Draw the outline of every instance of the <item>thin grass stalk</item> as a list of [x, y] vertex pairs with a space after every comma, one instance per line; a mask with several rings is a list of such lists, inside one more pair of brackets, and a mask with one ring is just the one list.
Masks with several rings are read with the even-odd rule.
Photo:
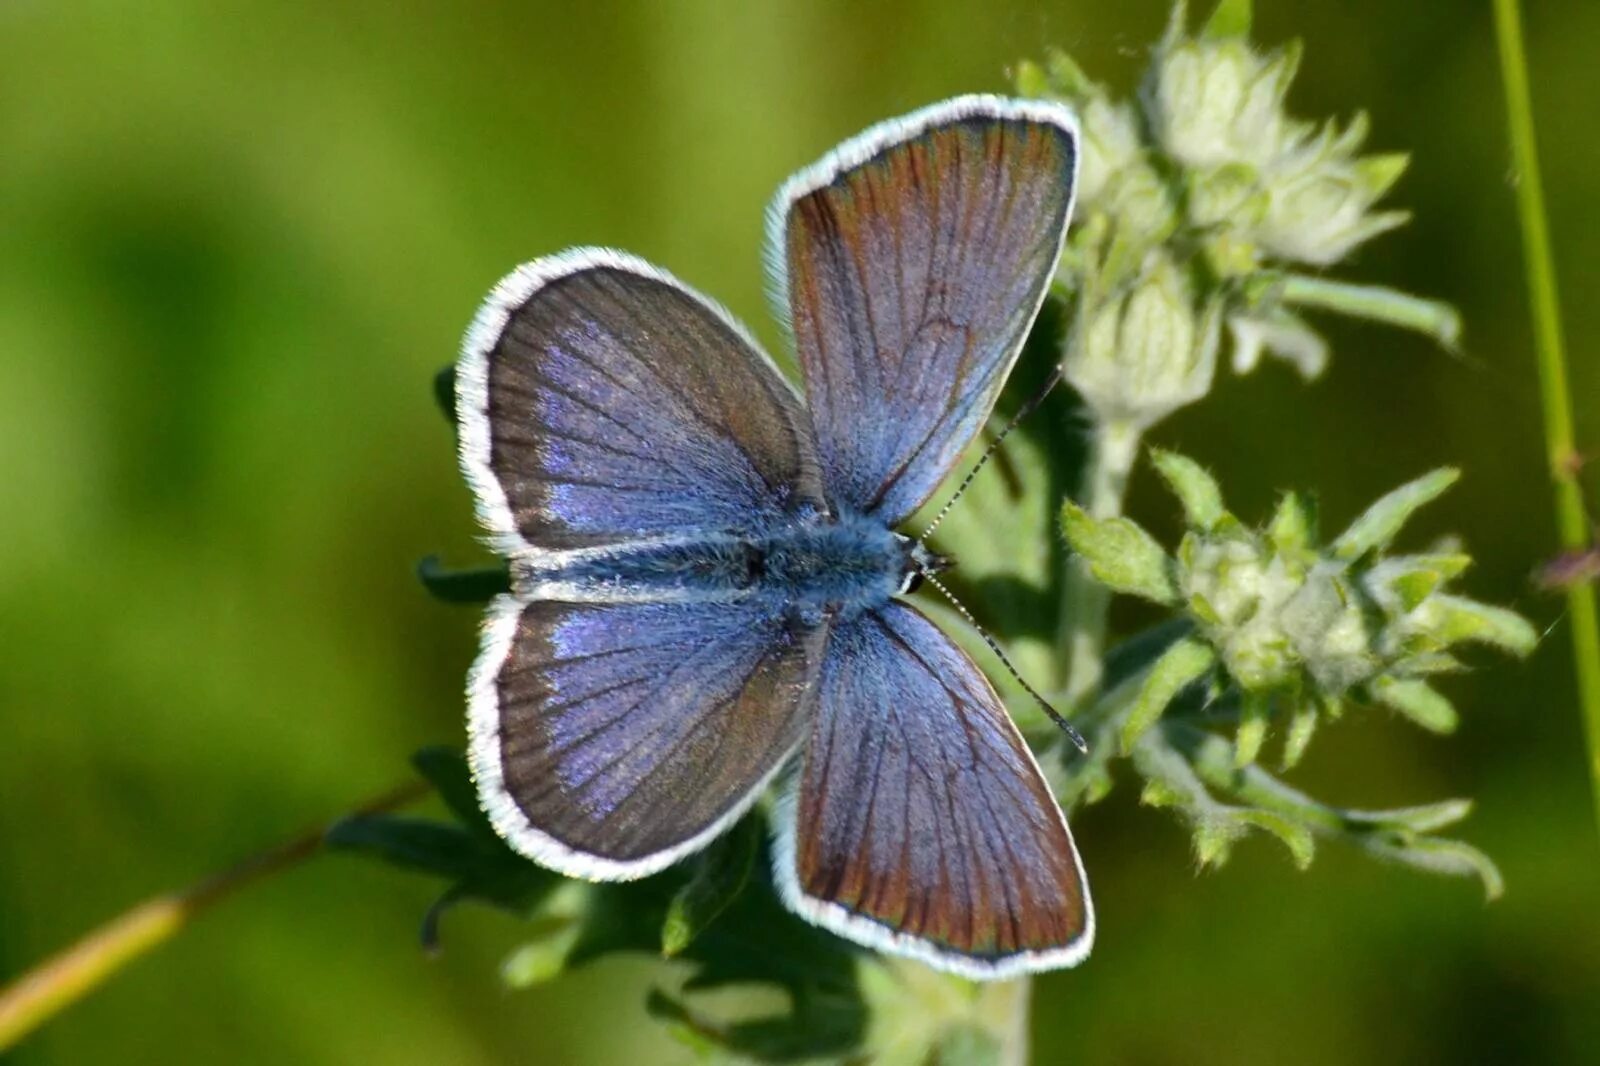
[[[1554, 493], [1558, 533], [1563, 549], [1580, 551], [1588, 546], [1591, 533], [1578, 478], [1579, 464], [1556, 277], [1539, 165], [1519, 0], [1494, 0], [1494, 12], [1516, 177], [1516, 191], [1541, 390], [1544, 429]], [[1567, 596], [1579, 702], [1587, 737], [1590, 777], [1597, 822], [1600, 826], [1600, 619], [1597, 615], [1595, 586], [1579, 582], [1568, 589]]]
[[[326, 826], [319, 826], [276, 847], [260, 853], [219, 874], [181, 890], [156, 896], [139, 904], [102, 925], [0, 989], [0, 1055], [5, 1052], [62, 1011], [75, 1004], [131, 964], [188, 927], [201, 914], [252, 885], [295, 867], [322, 851]], [[375, 813], [406, 805], [427, 794], [426, 784], [418, 780], [392, 790], [359, 807], [353, 813]]]

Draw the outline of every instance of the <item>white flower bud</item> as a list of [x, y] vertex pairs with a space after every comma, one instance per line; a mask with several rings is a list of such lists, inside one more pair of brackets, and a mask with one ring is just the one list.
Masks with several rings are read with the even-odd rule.
[[1220, 315], [1214, 305], [1197, 315], [1190, 287], [1182, 272], [1161, 252], [1149, 256], [1137, 280], [1101, 298], [1093, 289], [1082, 293], [1064, 362], [1065, 375], [1092, 407], [1100, 421], [1144, 429], [1172, 411], [1202, 397], [1210, 388], [1215, 365]]

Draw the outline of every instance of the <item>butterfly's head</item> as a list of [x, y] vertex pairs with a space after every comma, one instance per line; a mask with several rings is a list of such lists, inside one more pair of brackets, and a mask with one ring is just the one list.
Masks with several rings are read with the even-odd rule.
[[922, 584], [924, 577], [950, 569], [956, 564], [952, 557], [941, 555], [932, 551], [922, 541], [901, 537], [904, 554], [903, 575], [900, 593], [908, 593], [914, 591]]

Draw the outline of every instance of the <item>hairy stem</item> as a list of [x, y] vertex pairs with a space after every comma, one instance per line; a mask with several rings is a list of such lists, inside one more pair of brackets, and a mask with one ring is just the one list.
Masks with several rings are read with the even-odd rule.
[[[4, 1052], [61, 1011], [79, 1001], [119, 971], [178, 933], [200, 914], [251, 885], [296, 866], [321, 851], [325, 827], [321, 826], [251, 857], [229, 869], [179, 891], [162, 894], [141, 903], [94, 930], [0, 990], [0, 1053]], [[356, 808], [352, 813], [375, 813], [407, 805], [427, 794], [427, 785], [419, 780], [397, 787]]]
[[[1063, 581], [1063, 595], [1058, 636], [1058, 659], [1064, 674], [1062, 689], [1068, 706], [1075, 710], [1098, 689], [1103, 671], [1104, 644], [1111, 592], [1094, 580], [1077, 559], [1068, 559]], [[1140, 430], [1124, 423], [1101, 423], [1095, 427], [1078, 502], [1093, 518], [1109, 518], [1121, 514], [1128, 478], [1139, 451]]]
[[[1533, 318], [1546, 442], [1554, 490], [1557, 525], [1562, 547], [1572, 551], [1588, 547], [1590, 534], [1581, 491], [1557, 285], [1537, 153], [1536, 137], [1518, 0], [1495, 0], [1494, 8], [1512, 148], [1517, 175], [1516, 188], [1526, 273]], [[1567, 591], [1579, 699], [1588, 743], [1590, 773], [1596, 817], [1600, 822], [1600, 629], [1594, 585], [1579, 582]]]

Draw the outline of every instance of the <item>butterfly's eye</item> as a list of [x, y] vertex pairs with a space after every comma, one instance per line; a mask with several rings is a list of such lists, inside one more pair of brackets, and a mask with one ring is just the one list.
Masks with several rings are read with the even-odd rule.
[[919, 570], [912, 570], [907, 573], [900, 589], [901, 594], [906, 594], [914, 592], [922, 586], [924, 578], [923, 573]]

